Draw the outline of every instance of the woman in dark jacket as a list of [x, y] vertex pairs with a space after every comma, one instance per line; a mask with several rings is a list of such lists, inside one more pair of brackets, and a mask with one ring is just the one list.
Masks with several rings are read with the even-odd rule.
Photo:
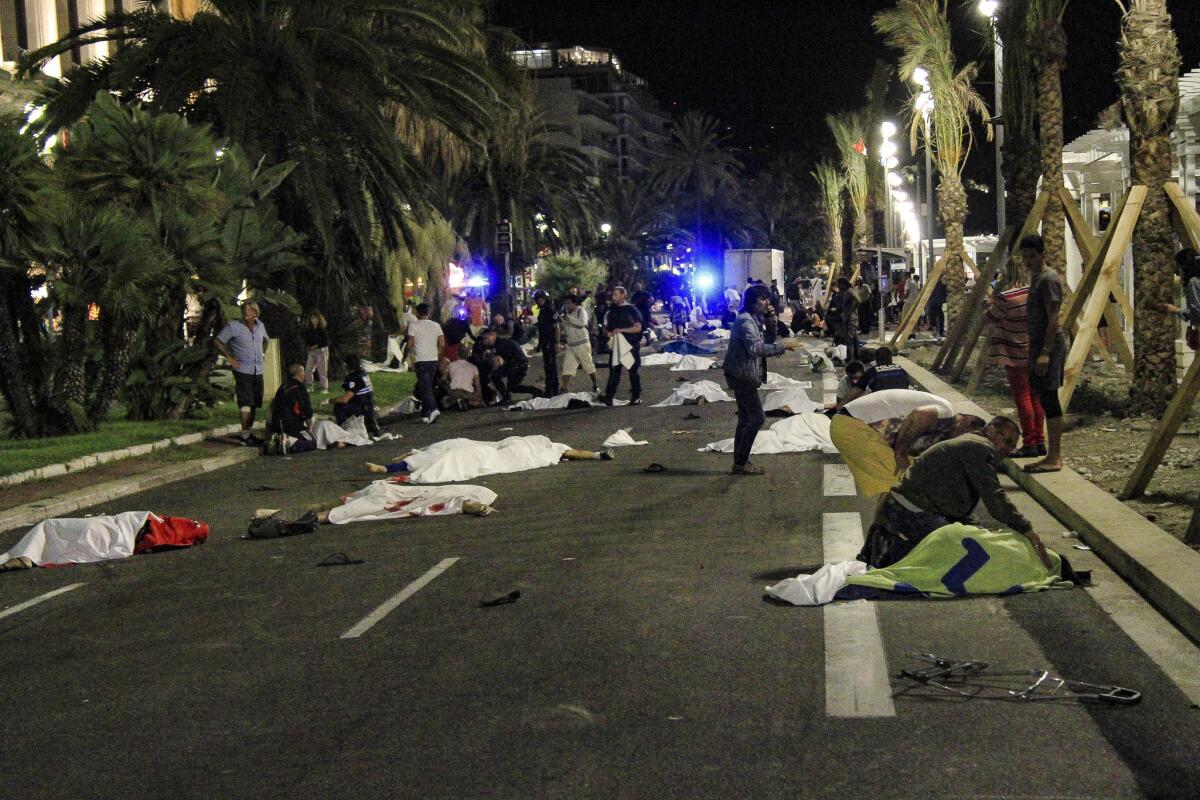
[[733, 474], [750, 475], [762, 475], [763, 470], [749, 462], [754, 440], [766, 420], [758, 390], [766, 378], [766, 357], [779, 355], [796, 347], [795, 342], [782, 344], [764, 339], [764, 322], [772, 307], [770, 290], [764, 285], [755, 285], [748, 288], [743, 298], [742, 308], [734, 323], [724, 364], [726, 380], [736, 399], [738, 420], [734, 440], [734, 455]]

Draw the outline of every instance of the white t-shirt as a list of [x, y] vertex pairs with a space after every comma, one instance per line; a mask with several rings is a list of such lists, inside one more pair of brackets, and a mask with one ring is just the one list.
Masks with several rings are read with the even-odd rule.
[[479, 374], [478, 368], [470, 362], [462, 359], [458, 359], [450, 362], [449, 367], [450, 390], [461, 390], [469, 393], [474, 391], [474, 380]]
[[421, 319], [409, 325], [407, 333], [413, 340], [414, 362], [435, 362], [439, 359], [438, 346], [438, 338], [444, 335], [440, 324], [428, 319]]
[[867, 394], [848, 403], [842, 408], [856, 419], [871, 424], [887, 419], [905, 418], [915, 409], [925, 406], [937, 406], [939, 419], [948, 419], [954, 417], [955, 413], [953, 406], [943, 398], [927, 392], [904, 389], [890, 389]]

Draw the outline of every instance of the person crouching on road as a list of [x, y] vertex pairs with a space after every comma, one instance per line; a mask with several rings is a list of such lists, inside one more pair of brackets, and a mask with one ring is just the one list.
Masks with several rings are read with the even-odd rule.
[[316, 442], [309, 431], [313, 413], [306, 383], [311, 374], [307, 366], [296, 363], [289, 366], [288, 371], [289, 378], [277, 391], [271, 404], [268, 426], [271, 436], [267, 446], [275, 455], [286, 450], [282, 445], [284, 436], [294, 440], [286, 449], [287, 453], [301, 453], [316, 450]]
[[348, 373], [342, 385], [345, 393], [328, 401], [333, 404], [336, 423], [344, 427], [346, 421], [355, 416], [363, 416], [367, 433], [372, 437], [378, 437], [382, 434], [378, 421], [373, 394], [373, 387], [369, 378], [362, 367], [360, 358], [354, 354], [345, 357]]
[[981, 501], [996, 520], [1027, 537], [1048, 569], [1053, 569], [1052, 563], [1032, 525], [1016, 508], [1006, 495], [999, 481], [1000, 461], [1014, 451], [1020, 435], [1020, 427], [1010, 419], [996, 416], [978, 433], [969, 433], [934, 445], [914, 460], [896, 486], [883, 496], [857, 559], [877, 568], [890, 566], [904, 557], [933, 531], [953, 522], [973, 524], [972, 513]]
[[581, 367], [591, 380], [592, 392], [599, 392], [595, 366], [593, 362], [589, 330], [590, 320], [587, 312], [581, 303], [581, 298], [577, 295], [567, 295], [564, 299], [565, 312], [560, 321], [565, 334], [566, 346], [562, 370], [561, 389], [566, 392], [574, 374]]
[[725, 377], [728, 385], [733, 392], [737, 403], [737, 426], [735, 432], [733, 474], [750, 475], [762, 475], [764, 470], [750, 463], [750, 456], [757, 433], [765, 422], [765, 416], [758, 391], [759, 387], [766, 379], [766, 358], [780, 355], [787, 350], [795, 350], [796, 343], [781, 344], [774, 341], [774, 330], [767, 341], [764, 335], [764, 322], [771, 308], [771, 294], [766, 286], [757, 283], [746, 290], [740, 314], [735, 319], [724, 364]]

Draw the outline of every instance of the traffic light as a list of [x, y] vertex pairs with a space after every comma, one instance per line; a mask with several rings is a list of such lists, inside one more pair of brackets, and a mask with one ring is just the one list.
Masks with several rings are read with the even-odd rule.
[[496, 235], [496, 247], [498, 252], [512, 252], [512, 247], [511, 224], [508, 220], [502, 220], [498, 223]]

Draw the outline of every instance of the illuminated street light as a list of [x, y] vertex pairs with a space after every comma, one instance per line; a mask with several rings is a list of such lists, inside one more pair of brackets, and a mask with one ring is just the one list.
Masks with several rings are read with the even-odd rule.
[[890, 121], [884, 121], [881, 125], [881, 131], [882, 135], [885, 140], [895, 136], [897, 132], [897, 128], [894, 122]]
[[912, 74], [912, 81], [923, 87], [929, 87], [929, 72], [923, 67], [917, 67]]
[[980, 13], [989, 18], [994, 19], [996, 16], [1000, 6], [999, 0], [980, 0], [978, 7]]
[[612, 224], [605, 222], [600, 224], [600, 232], [606, 235], [612, 232]]
[[899, 174], [892, 172], [888, 172], [887, 179], [888, 185], [894, 188], [902, 186], [903, 180]]
[[895, 169], [899, 166], [899, 162], [897, 158], [893, 157], [888, 157], [884, 162], [885, 167], [890, 170]]
[[880, 147], [880, 152], [884, 159], [890, 158], [896, 156], [898, 152], [898, 148], [895, 142], [888, 140], [884, 140]]

